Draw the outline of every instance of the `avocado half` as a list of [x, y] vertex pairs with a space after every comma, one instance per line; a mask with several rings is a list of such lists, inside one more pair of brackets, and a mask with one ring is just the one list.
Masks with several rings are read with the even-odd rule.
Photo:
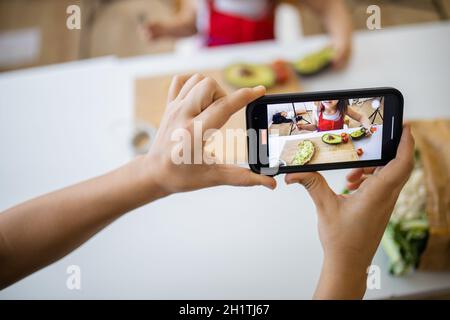
[[351, 138], [356, 140], [361, 139], [361, 138], [366, 136], [366, 129], [363, 127], [362, 127], [358, 130], [356, 130], [351, 133], [350, 134]]
[[274, 72], [272, 68], [268, 66], [264, 65], [244, 64], [235, 64], [226, 68], [224, 72], [224, 76], [226, 81], [233, 86], [239, 88], [250, 87], [254, 87], [259, 85], [263, 85], [267, 88], [274, 86], [276, 81], [276, 77]]
[[331, 65], [334, 54], [333, 48], [328, 47], [319, 51], [306, 56], [298, 61], [294, 63], [294, 68], [299, 75], [308, 76], [316, 74], [322, 71]]
[[325, 143], [332, 145], [334, 145], [342, 143], [342, 138], [340, 135], [332, 134], [327, 134], [329, 133], [322, 135], [322, 141]]

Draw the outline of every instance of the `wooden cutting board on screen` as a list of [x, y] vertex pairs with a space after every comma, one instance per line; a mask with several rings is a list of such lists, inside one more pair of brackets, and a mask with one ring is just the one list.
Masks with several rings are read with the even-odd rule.
[[[349, 139], [348, 143], [343, 143], [336, 145], [330, 145], [323, 142], [319, 136], [314, 138], [308, 139], [305, 140], [309, 140], [314, 143], [315, 148], [315, 152], [313, 157], [308, 164], [315, 164], [337, 162], [357, 161], [359, 159], [354, 146], [353, 142]], [[306, 139], [298, 139], [294, 140], [286, 141], [283, 149], [281, 153], [280, 159], [284, 161], [289, 165], [291, 164], [294, 157], [298, 149], [299, 142]]]
[[[166, 106], [166, 102], [169, 86], [174, 74], [165, 75], [150, 77], [139, 78], [135, 80], [135, 116], [137, 120], [144, 122], [154, 127], [158, 127]], [[275, 86], [268, 90], [268, 94], [283, 93], [292, 93], [301, 91], [299, 80], [293, 72], [290, 78], [285, 84]], [[245, 119], [245, 108], [232, 116], [222, 129], [222, 131], [228, 128], [236, 129], [240, 128], [246, 130]], [[217, 70], [205, 70], [200, 72], [205, 75], [213, 78], [229, 93], [233, 92], [235, 89], [224, 80], [222, 68]], [[232, 159], [234, 163], [245, 163], [247, 158], [246, 144], [245, 147], [239, 147]], [[231, 158], [224, 152], [229, 160]]]

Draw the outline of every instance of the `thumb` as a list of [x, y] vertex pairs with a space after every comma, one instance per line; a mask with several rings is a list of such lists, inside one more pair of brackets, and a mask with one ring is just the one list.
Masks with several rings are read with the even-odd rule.
[[320, 210], [324, 209], [328, 205], [333, 204], [335, 199], [336, 195], [332, 189], [331, 189], [322, 175], [316, 172], [310, 172], [308, 173], [297, 173], [287, 174], [285, 177], [285, 182], [288, 184], [299, 183], [303, 185], [306, 189], [311, 197], [317, 209]]
[[272, 190], [276, 188], [276, 181], [274, 178], [254, 173], [251, 170], [237, 166], [231, 165], [220, 165], [220, 170], [218, 176], [220, 180], [220, 184], [230, 185], [235, 186], [256, 186], [261, 185], [268, 188]]

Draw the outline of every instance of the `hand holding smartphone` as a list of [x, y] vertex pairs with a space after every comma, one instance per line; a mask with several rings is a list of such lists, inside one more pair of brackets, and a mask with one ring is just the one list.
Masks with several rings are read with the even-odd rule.
[[374, 88], [368, 89], [334, 91], [296, 94], [268, 95], [254, 101], [247, 106], [246, 115], [248, 138], [248, 156], [250, 167], [254, 172], [269, 175], [285, 173], [376, 166], [383, 166], [395, 157], [402, 132], [403, 112], [403, 95], [395, 88]]

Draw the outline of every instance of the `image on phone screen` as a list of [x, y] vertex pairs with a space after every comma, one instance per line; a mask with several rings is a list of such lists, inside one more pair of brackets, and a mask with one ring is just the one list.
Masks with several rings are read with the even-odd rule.
[[362, 98], [295, 102], [267, 104], [268, 153], [269, 167], [302, 166], [321, 164], [347, 162], [378, 160], [382, 160], [384, 108], [384, 96]]

